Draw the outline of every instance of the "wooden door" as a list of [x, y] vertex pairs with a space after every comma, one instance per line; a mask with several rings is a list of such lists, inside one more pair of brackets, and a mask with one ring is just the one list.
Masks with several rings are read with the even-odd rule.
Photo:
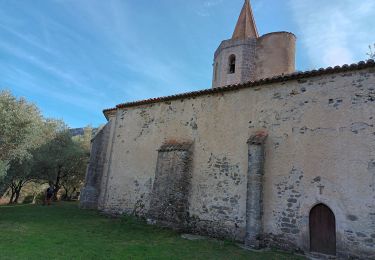
[[310, 231], [310, 251], [320, 253], [331, 255], [336, 255], [336, 226], [334, 213], [328, 207], [323, 204], [316, 205], [311, 211], [309, 219]]

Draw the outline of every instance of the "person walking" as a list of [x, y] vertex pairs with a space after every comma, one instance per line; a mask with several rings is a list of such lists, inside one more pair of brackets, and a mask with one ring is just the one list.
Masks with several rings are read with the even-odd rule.
[[52, 184], [50, 182], [50, 185], [46, 191], [45, 198], [45, 205], [51, 206], [49, 205], [51, 205], [51, 201], [54, 193], [54, 189]]

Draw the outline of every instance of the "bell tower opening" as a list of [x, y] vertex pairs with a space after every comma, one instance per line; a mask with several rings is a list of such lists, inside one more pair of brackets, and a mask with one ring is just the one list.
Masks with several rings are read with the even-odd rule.
[[233, 53], [231, 56], [230, 54], [229, 61], [229, 69], [228, 73], [230, 74], [234, 74], [236, 70], [236, 57]]

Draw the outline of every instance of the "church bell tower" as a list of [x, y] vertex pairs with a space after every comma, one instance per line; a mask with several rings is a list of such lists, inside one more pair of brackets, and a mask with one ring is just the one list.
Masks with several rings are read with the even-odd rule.
[[245, 0], [233, 34], [231, 39], [223, 41], [215, 52], [214, 61], [212, 88], [222, 87], [228, 85], [239, 84], [264, 78], [295, 72], [295, 50], [296, 38], [294, 34], [287, 32], [276, 32], [267, 34], [260, 37], [259, 36], [251, 5], [249, 0]]

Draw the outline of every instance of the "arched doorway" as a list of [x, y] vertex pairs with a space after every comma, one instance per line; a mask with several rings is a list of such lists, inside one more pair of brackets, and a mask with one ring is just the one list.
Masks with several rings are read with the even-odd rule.
[[335, 218], [334, 214], [330, 208], [323, 204], [319, 204], [311, 209], [309, 218], [310, 234], [310, 251], [320, 253], [331, 255], [336, 255], [336, 227]]

